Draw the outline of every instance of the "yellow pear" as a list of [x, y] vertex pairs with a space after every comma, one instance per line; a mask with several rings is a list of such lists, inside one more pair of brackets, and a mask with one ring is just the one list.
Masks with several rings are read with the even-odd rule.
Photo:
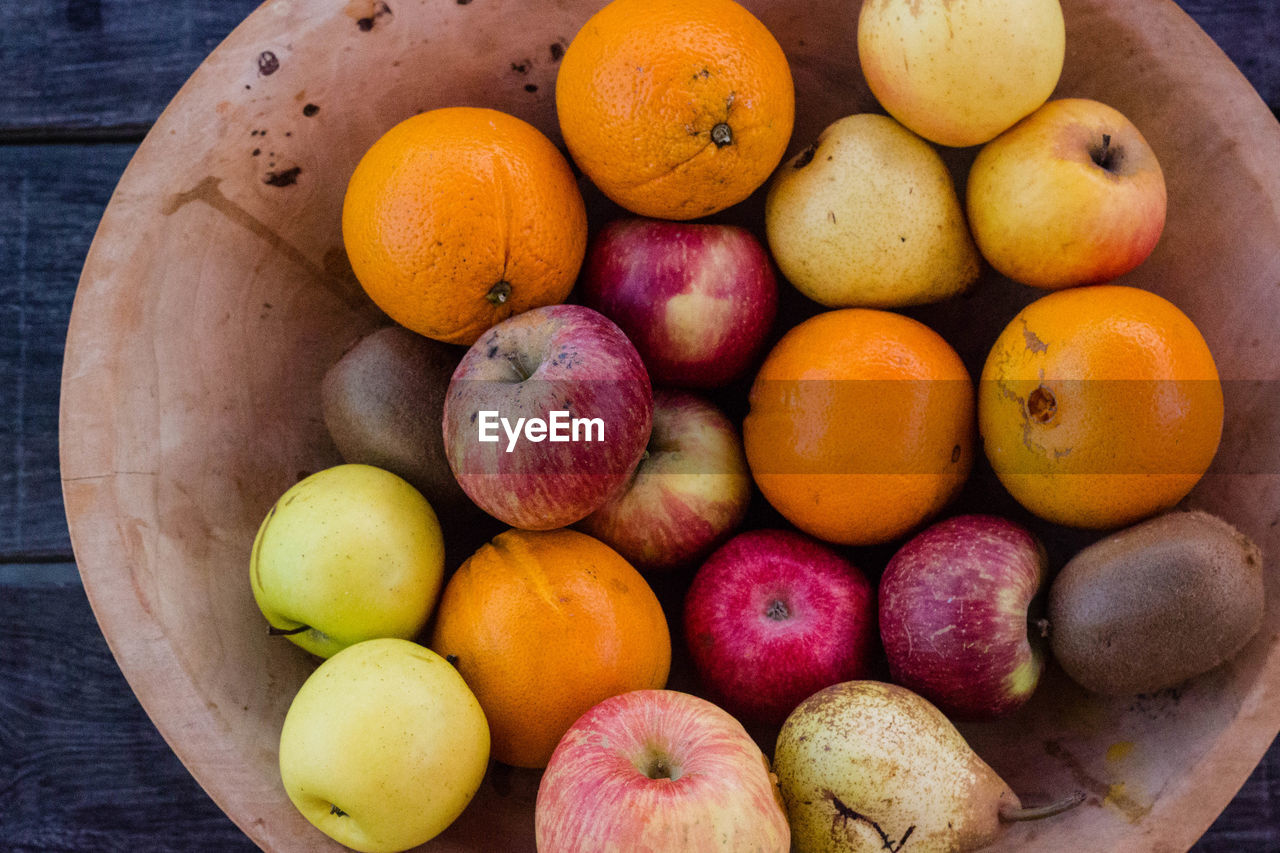
[[481, 784], [489, 759], [490, 737], [487, 721], [474, 695], [451, 664], [431, 650], [406, 640], [388, 638], [362, 642], [345, 648], [320, 665], [297, 692], [284, 721], [279, 748], [279, 764], [284, 788], [297, 809], [316, 827], [345, 846], [367, 853], [388, 853], [410, 849], [431, 839], [459, 817]]
[[791, 713], [779, 734], [774, 763], [792, 831], [793, 850], [800, 853], [906, 850], [916, 853], [960, 853], [985, 847], [999, 835], [1002, 821], [1044, 818], [1076, 805], [1084, 798], [1079, 795], [1041, 809], [1023, 809], [1016, 795], [990, 767], [977, 756], [947, 718], [930, 703], [903, 687], [872, 681], [851, 681], [829, 687], [811, 696]]
[[885, 109], [903, 124], [925, 138], [943, 145], [961, 147], [985, 143], [1046, 102], [1057, 84], [1065, 57], [1065, 25], [1059, 0], [865, 0], [860, 13], [857, 38], [860, 63], [870, 89]]
[[806, 296], [829, 307], [897, 307], [941, 300], [963, 291], [979, 274], [979, 258], [950, 175], [940, 156], [929, 144], [891, 118], [874, 114], [859, 114], [840, 119], [825, 129], [814, 144], [778, 169], [766, 198], [766, 231], [770, 248], [783, 275]]

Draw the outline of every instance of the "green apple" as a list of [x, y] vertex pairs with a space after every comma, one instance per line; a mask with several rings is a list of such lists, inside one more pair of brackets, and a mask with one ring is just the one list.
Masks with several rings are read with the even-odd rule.
[[442, 535], [435, 513], [420, 492], [398, 476], [370, 465], [346, 464], [324, 470], [299, 481], [275, 503], [260, 526], [251, 552], [250, 577], [253, 594], [273, 633], [282, 634], [314, 654], [327, 658], [350, 644], [379, 637], [413, 638], [423, 628], [437, 601], [443, 580], [444, 548]]
[[941, 300], [963, 291], [979, 274], [979, 260], [950, 174], [935, 148], [888, 116], [860, 113], [843, 118], [826, 127], [814, 144], [777, 170], [766, 199], [765, 220], [768, 243], [781, 272], [803, 294], [828, 307], [897, 307]]
[[1152, 253], [1164, 228], [1167, 203], [1166, 185], [1157, 157], [1137, 127], [1116, 109], [1092, 99], [1072, 98], [1051, 101], [982, 148], [970, 170], [967, 186], [968, 215], [979, 249], [995, 269], [1015, 281], [1047, 289], [1108, 282], [1136, 268]]
[[340, 843], [364, 853], [387, 853], [409, 849], [434, 838], [458, 817], [479, 788], [488, 763], [490, 741], [488, 725], [477, 700], [453, 666], [425, 647], [400, 639], [378, 639], [352, 645], [321, 664], [297, 692], [284, 721], [279, 748], [279, 763], [283, 785], [292, 802], [313, 825]]
[[961, 147], [986, 143], [1048, 100], [1061, 74], [1065, 53], [1065, 24], [1059, 0], [866, 0], [861, 7], [857, 39], [861, 66], [870, 89], [884, 108], [904, 125], [929, 140], [943, 145]]

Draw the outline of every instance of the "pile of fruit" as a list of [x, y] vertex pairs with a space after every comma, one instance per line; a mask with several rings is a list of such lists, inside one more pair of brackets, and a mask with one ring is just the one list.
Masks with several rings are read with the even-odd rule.
[[[1211, 465], [1223, 430], [1223, 394], [1211, 351], [1191, 319], [1158, 294], [1114, 283], [1151, 254], [1163, 230], [1167, 193], [1157, 157], [1136, 126], [1113, 108], [1089, 99], [1054, 99], [1067, 38], [1058, 0], [866, 0], [856, 43], [865, 80], [886, 113], [843, 117], [786, 163], [796, 104], [787, 56], [763, 24], [732, 0], [614, 0], [588, 19], [563, 55], [555, 90], [560, 133], [583, 179], [632, 216], [590, 223], [575, 168], [544, 134], [513, 116], [473, 106], [430, 110], [390, 128], [366, 153], [349, 181], [341, 223], [350, 263], [369, 297], [395, 322], [357, 343], [328, 372], [322, 390], [326, 426], [347, 463], [308, 476], [278, 499], [253, 541], [249, 581], [271, 630], [324, 659], [290, 706], [279, 743], [282, 784], [300, 811], [323, 832], [359, 851], [400, 851], [433, 839], [466, 809], [492, 761], [543, 769], [532, 832], [540, 850], [973, 850], [994, 841], [1007, 821], [1044, 818], [1080, 803], [1080, 794], [1027, 809], [950, 723], [1012, 714], [1037, 690], [1048, 654], [1087, 691], [1124, 696], [1173, 686], [1227, 661], [1259, 630], [1263, 606], [1261, 554], [1224, 519], [1175, 508]], [[957, 352], [938, 332], [894, 309], [956, 298], [977, 280], [984, 263], [1015, 282], [1050, 291], [1008, 320], [975, 384]], [[990, 469], [1028, 517], [945, 513], [969, 478], [979, 436]], [[1110, 532], [1055, 570], [1027, 518], [1048, 526]], [[761, 228], [687, 222], [740, 204], [768, 182]], [[963, 203], [937, 146], [982, 146], [965, 177]], [[693, 666], [697, 695], [666, 689], [674, 642]], [[445, 532], [473, 553], [446, 579]]]

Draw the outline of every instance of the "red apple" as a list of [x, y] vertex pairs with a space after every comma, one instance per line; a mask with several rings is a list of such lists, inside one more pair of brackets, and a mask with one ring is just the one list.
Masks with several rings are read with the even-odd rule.
[[876, 636], [874, 590], [863, 573], [833, 550], [799, 533], [777, 530], [756, 530], [737, 535], [710, 556], [698, 572], [686, 596], [684, 615], [685, 635], [696, 671], [711, 695], [744, 720], [778, 725], [805, 697], [832, 684], [868, 676]]
[[613, 319], [635, 343], [655, 383], [696, 388], [720, 387], [744, 373], [757, 357], [773, 322], [777, 305], [777, 284], [771, 263], [760, 241], [744, 228], [725, 225], [692, 224], [642, 219], [626, 219], [610, 223], [598, 234], [588, 255], [581, 284], [582, 301]]
[[1130, 271], [1149, 256], [1163, 231], [1166, 215], [1166, 186], [1157, 157], [1139, 130], [1122, 113], [1097, 101], [1076, 98], [1051, 101], [989, 143], [978, 153], [967, 178], [967, 210], [972, 233], [981, 252], [996, 270], [1017, 282], [1048, 289], [1110, 281]]
[[629, 483], [577, 526], [607, 543], [640, 569], [669, 569], [705, 555], [742, 522], [751, 498], [751, 480], [740, 438], [732, 422], [712, 404], [689, 393], [659, 389], [654, 395], [653, 426], [647, 449]]
[[699, 698], [671, 690], [642, 690], [617, 695], [594, 706], [575, 722], [558, 744], [542, 777], [534, 809], [537, 850], [559, 853], [618, 853], [636, 851], [675, 851], [705, 853], [750, 850], [765, 853], [788, 853], [791, 835], [776, 783], [764, 754], [739, 723], [721, 708]]
[[1047, 578], [1045, 550], [1031, 533], [1012, 521], [988, 515], [964, 515], [935, 524], [911, 539], [892, 557], [882, 576], [879, 591], [880, 632], [893, 680], [927, 698], [948, 714], [971, 719], [995, 718], [1013, 712], [1032, 695], [1043, 669], [1044, 654], [1041, 633], [1028, 611]]
[[461, 487], [480, 508], [513, 527], [535, 530], [553, 529], [575, 523], [601, 506], [631, 475], [645, 449], [651, 429], [652, 390], [641, 359], [620, 328], [596, 311], [582, 306], [558, 305], [535, 309], [513, 317], [487, 330], [465, 354], [452, 376], [444, 403], [443, 428], [447, 460]]

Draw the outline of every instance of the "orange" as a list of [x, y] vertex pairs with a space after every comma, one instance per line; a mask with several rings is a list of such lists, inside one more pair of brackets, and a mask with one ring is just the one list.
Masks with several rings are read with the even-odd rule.
[[1026, 306], [1000, 334], [984, 365], [979, 392], [979, 424], [987, 456], [1002, 483], [1026, 509], [1052, 522], [1086, 528], [1109, 528], [1128, 524], [1173, 506], [1198, 482], [1216, 453], [1223, 426], [1223, 396], [1217, 370], [1206, 342], [1192, 321], [1170, 302], [1150, 292], [1115, 284], [1059, 291]]
[[672, 648], [667, 623], [657, 598], [640, 574], [620, 555], [596, 539], [572, 530], [537, 532], [511, 530], [501, 534], [467, 560], [446, 585], [430, 647], [454, 663], [484, 709], [492, 734], [492, 757], [509, 765], [544, 768], [559, 740], [579, 716], [607, 697], [633, 690], [665, 687]]
[[800, 529], [833, 543], [861, 545], [880, 543], [899, 537], [942, 509], [964, 483], [972, 463], [974, 404], [972, 382], [959, 356], [937, 333], [915, 320], [890, 312], [865, 309], [846, 309], [819, 314], [791, 329], [766, 357], [750, 392], [750, 410], [744, 422], [744, 446], [754, 479], [771, 505]]
[[343, 240], [355, 274], [372, 300], [395, 321], [427, 337], [450, 343], [471, 344], [489, 327], [518, 312], [563, 301], [572, 287], [584, 256], [587, 235], [585, 206], [568, 163], [546, 136], [524, 121], [491, 109], [461, 107], [432, 110], [395, 125], [366, 152], [349, 180], [342, 215]]
[[602, 192], [618, 204], [640, 215], [682, 220], [711, 214], [745, 199], [771, 174], [785, 152], [794, 123], [794, 87], [787, 59], [774, 37], [757, 18], [732, 0], [614, 0], [589, 19], [567, 48], [558, 73], [555, 95], [561, 130], [573, 159]]

